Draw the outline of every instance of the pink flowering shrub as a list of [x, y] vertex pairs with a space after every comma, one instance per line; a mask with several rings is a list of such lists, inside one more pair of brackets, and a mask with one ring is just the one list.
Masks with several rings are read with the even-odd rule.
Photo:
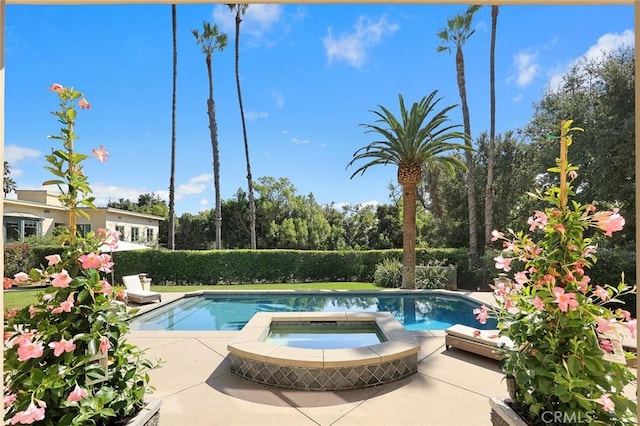
[[[57, 184], [62, 192], [60, 199], [69, 210], [69, 233], [62, 236], [63, 254], [46, 256], [47, 265], [30, 271], [15, 273], [14, 280], [20, 282], [51, 282], [33, 305], [5, 312], [4, 331], [4, 402], [5, 424], [76, 425], [114, 425], [136, 414], [143, 405], [143, 398], [150, 391], [148, 371], [158, 365], [144, 358], [144, 352], [123, 339], [129, 329], [128, 321], [135, 312], [128, 312], [124, 304], [117, 302], [112, 287], [104, 278], [114, 265], [109, 254], [100, 254], [99, 247], [103, 244], [117, 245], [118, 235], [102, 228], [82, 238], [75, 234], [75, 216], [84, 213], [79, 207], [92, 207], [91, 190], [80, 164], [88, 156], [75, 152], [73, 126], [76, 115], [74, 101], [82, 109], [89, 109], [90, 105], [80, 92], [55, 84], [50, 89], [59, 94], [60, 111], [54, 113], [65, 126], [60, 135], [50, 138], [62, 140], [63, 148], [45, 156], [56, 179], [44, 184]], [[102, 147], [94, 153], [100, 161], [105, 161], [108, 154]]]
[[[615, 286], [591, 282], [588, 269], [596, 262], [597, 248], [585, 234], [589, 229], [603, 232], [608, 237], [623, 228], [625, 222], [616, 209], [598, 212], [594, 205], [583, 205], [569, 200], [574, 193], [570, 183], [577, 175], [576, 169], [567, 162], [567, 148], [572, 142], [571, 132], [582, 129], [571, 128], [571, 121], [565, 121], [561, 128], [561, 153], [558, 166], [548, 170], [560, 174], [560, 185], [531, 195], [548, 203], [548, 209], [535, 212], [529, 220], [529, 233], [510, 230], [505, 233], [493, 231], [493, 240], [502, 242], [504, 250], [495, 260], [495, 266], [502, 272], [511, 272], [512, 279], [492, 286], [497, 307], [482, 306], [474, 311], [480, 323], [491, 317], [498, 319], [499, 334], [513, 340], [515, 350], [507, 350], [504, 371], [515, 378], [516, 392], [514, 406], [530, 424], [542, 424], [556, 412], [582, 423], [616, 425], [636, 424], [636, 403], [623, 395], [623, 388], [636, 379], [624, 361], [632, 355], [623, 353], [619, 331], [627, 329], [632, 338], [636, 337], [636, 322], [622, 306], [614, 310], [604, 305], [619, 302], [617, 296], [636, 291], [622, 282]], [[523, 266], [519, 271], [510, 271], [515, 263]]]

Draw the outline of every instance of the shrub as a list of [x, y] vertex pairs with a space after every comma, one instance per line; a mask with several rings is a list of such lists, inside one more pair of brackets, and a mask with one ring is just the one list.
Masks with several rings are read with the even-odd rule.
[[374, 276], [374, 285], [385, 288], [397, 288], [401, 287], [402, 281], [402, 263], [396, 259], [385, 258], [381, 263], [377, 265]]
[[4, 245], [4, 270], [5, 276], [12, 278], [16, 274], [20, 272], [29, 270], [35, 266], [35, 264], [31, 249], [28, 244], [22, 243], [13, 243]]

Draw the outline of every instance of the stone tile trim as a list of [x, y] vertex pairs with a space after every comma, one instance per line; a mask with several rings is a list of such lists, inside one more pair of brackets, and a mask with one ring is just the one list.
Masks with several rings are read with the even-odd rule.
[[375, 386], [399, 380], [417, 372], [417, 358], [416, 354], [391, 361], [360, 366], [332, 368], [313, 368], [278, 365], [266, 362], [243, 358], [231, 353], [227, 357], [231, 365], [231, 372], [250, 381], [276, 387], [313, 391], [330, 391], [347, 390]]

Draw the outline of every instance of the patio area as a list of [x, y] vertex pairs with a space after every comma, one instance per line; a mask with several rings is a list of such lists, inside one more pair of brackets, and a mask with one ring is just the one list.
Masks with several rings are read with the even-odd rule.
[[[454, 349], [445, 350], [444, 331], [410, 332], [422, 346], [418, 356], [418, 372], [406, 379], [380, 386], [356, 390], [333, 392], [308, 392], [268, 387], [247, 381], [230, 373], [227, 344], [238, 332], [234, 331], [187, 332], [183, 331], [133, 331], [128, 336], [129, 342], [147, 349], [147, 358], [163, 360], [162, 367], [150, 373], [151, 383], [157, 390], [149, 397], [162, 399], [160, 426], [256, 425], [303, 426], [307, 425], [338, 426], [359, 425], [382, 426], [443, 425], [491, 425], [489, 402], [491, 396], [507, 396], [506, 386], [497, 361]], [[182, 295], [163, 293], [163, 304], [176, 299]], [[491, 298], [490, 293], [473, 294], [478, 299]], [[153, 309], [157, 304], [142, 306], [143, 311]]]

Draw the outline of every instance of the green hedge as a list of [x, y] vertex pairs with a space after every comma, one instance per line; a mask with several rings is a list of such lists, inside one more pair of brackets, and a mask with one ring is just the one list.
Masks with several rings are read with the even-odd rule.
[[[115, 282], [121, 282], [121, 276], [146, 272], [153, 280], [153, 285], [174, 284], [183, 285], [206, 284], [228, 284], [290, 282], [328, 282], [351, 281], [373, 282], [376, 266], [386, 258], [402, 259], [402, 250], [335, 251], [260, 250], [183, 251], [148, 250], [113, 252], [114, 272]], [[434, 262], [457, 266], [457, 288], [471, 290], [486, 289], [498, 272], [493, 266], [493, 258], [498, 255], [499, 251], [488, 251], [483, 258], [484, 267], [470, 268], [467, 249], [431, 248], [416, 250], [416, 265], [427, 265]], [[593, 282], [617, 284], [623, 270], [627, 283], [634, 284], [636, 280], [635, 267], [635, 251], [601, 249], [598, 254], [598, 261], [590, 272]], [[20, 267], [27, 269], [47, 264], [44, 257], [61, 251], [59, 246], [47, 246], [31, 247], [29, 256], [18, 247], [7, 244], [5, 248], [5, 275]]]

